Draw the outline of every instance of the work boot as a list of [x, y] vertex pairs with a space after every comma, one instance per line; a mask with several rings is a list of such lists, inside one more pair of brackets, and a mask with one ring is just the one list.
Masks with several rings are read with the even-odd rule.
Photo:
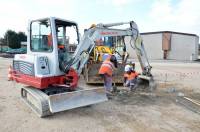
[[108, 99], [112, 99], [114, 95], [111, 91], [106, 91], [106, 94]]
[[112, 92], [113, 94], [116, 93], [120, 92], [119, 88], [118, 90], [116, 86], [113, 86]]
[[136, 88], [135, 85], [131, 85], [129, 88], [129, 89], [131, 92], [135, 92]]

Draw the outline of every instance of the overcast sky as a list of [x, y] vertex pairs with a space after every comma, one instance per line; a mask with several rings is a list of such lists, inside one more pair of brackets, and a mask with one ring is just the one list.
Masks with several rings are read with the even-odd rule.
[[46, 17], [53, 16], [70, 20], [76, 21], [79, 25], [81, 31], [82, 33], [84, 28], [88, 28], [92, 23], [96, 23], [119, 22], [134, 20], [138, 25], [141, 32], [147, 32], [168, 30], [173, 31], [189, 33], [200, 35], [200, 0], [84, 0], [64, 0], [0, 0], [0, 14], [1, 18], [0, 23], [0, 37], [2, 37], [7, 29], [11, 29], [17, 31], [21, 31], [26, 32], [28, 20], [33, 19]]

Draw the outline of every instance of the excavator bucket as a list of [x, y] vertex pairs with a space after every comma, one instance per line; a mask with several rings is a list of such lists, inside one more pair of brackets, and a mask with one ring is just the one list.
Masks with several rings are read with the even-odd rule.
[[86, 106], [98, 103], [103, 102], [108, 100], [105, 92], [104, 88], [96, 88], [94, 89], [78, 90], [76, 91], [63, 93], [51, 95], [49, 97], [49, 105], [51, 113], [53, 113], [58, 112], [75, 108]]
[[138, 76], [142, 81], [143, 83], [146, 82], [148, 86], [150, 91], [152, 91], [156, 89], [156, 84], [153, 78], [153, 76], [140, 75]]

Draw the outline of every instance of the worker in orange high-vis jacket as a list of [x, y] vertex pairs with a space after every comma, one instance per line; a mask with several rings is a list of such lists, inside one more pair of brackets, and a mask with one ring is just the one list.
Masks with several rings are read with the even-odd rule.
[[126, 67], [124, 77], [124, 86], [129, 88], [129, 90], [134, 90], [135, 86], [137, 82], [137, 78], [139, 74], [136, 72], [132, 66], [128, 67]]
[[102, 76], [103, 80], [104, 78], [104, 87], [106, 91], [107, 95], [111, 95], [112, 93], [112, 89], [113, 91], [112, 86], [112, 82], [113, 72], [116, 67], [117, 69], [117, 60], [115, 56], [113, 55], [109, 55], [111, 56], [108, 56], [106, 60], [104, 60], [99, 70], [99, 75]]

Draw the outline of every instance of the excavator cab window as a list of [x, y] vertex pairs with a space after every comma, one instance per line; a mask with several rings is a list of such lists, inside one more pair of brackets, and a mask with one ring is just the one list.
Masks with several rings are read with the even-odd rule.
[[33, 21], [31, 24], [31, 50], [34, 52], [51, 52], [53, 51], [52, 36], [50, 22], [49, 20], [42, 20], [38, 21]]
[[126, 45], [124, 40], [125, 36], [116, 36], [115, 40], [116, 38], [115, 45], [115, 50], [121, 54], [123, 54], [124, 50], [126, 49]]
[[78, 29], [76, 24], [71, 22], [63, 21], [59, 20], [55, 20], [56, 26], [57, 40], [58, 44], [63, 45], [71, 45], [69, 44], [73, 45], [71, 44], [77, 45], [79, 42]]
[[[55, 20], [56, 34], [58, 50], [58, 57], [60, 68], [62, 64], [62, 63], [67, 61], [70, 60], [73, 54], [73, 53], [70, 48], [70, 47], [74, 45], [78, 45], [79, 40], [78, 33], [77, 25], [75, 23], [59, 20]], [[61, 69], [62, 71], [62, 68]]]

